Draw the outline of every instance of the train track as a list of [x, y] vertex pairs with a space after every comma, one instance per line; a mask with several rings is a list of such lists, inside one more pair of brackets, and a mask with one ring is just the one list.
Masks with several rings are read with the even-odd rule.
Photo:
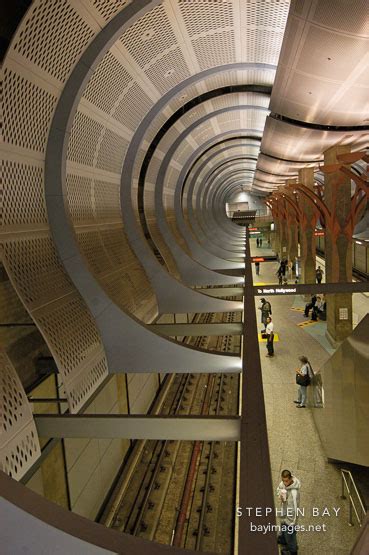
[[[148, 441], [137, 442], [137, 455], [134, 462], [134, 472], [129, 462], [130, 473], [119, 493], [119, 501], [113, 504], [105, 523], [114, 529], [150, 540], [200, 551], [210, 551], [227, 554], [232, 552], [235, 488], [236, 444], [232, 442]], [[232, 415], [238, 414], [239, 374], [220, 374], [183, 374], [167, 375], [166, 380], [171, 380], [160, 408], [160, 414], [180, 415], [191, 414]], [[224, 352], [240, 352], [240, 336], [183, 337], [183, 342], [197, 347]], [[194, 315], [193, 323], [211, 323], [240, 321], [241, 313], [211, 313]]]

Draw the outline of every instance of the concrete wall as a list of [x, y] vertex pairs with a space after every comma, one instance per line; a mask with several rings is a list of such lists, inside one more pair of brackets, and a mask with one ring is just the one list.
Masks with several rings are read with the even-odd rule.
[[[129, 446], [129, 440], [110, 440], [64, 439], [66, 468], [69, 490], [70, 502], [72, 511], [91, 519], [95, 519], [124, 459]], [[26, 485], [33, 490], [56, 502], [65, 506], [65, 499], [62, 495], [65, 488], [64, 465], [62, 447], [63, 443], [59, 442], [59, 447], [54, 448], [41, 467], [32, 477]], [[127, 398], [124, 374], [111, 377], [89, 406], [85, 413], [127, 413]], [[55, 481], [55, 464], [57, 464], [60, 483]], [[138, 409], [148, 403], [148, 399], [140, 404], [137, 399], [135, 405]], [[132, 382], [138, 390], [138, 384], [134, 378]]]

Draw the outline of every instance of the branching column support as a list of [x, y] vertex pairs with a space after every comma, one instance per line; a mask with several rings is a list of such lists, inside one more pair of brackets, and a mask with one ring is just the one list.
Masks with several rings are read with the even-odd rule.
[[[314, 205], [309, 198], [303, 195], [299, 203], [301, 209], [301, 213], [299, 229], [300, 245], [301, 273], [301, 283], [315, 283], [316, 255], [316, 247], [315, 230], [318, 213]], [[314, 168], [304, 168], [299, 171], [299, 183], [308, 189], [313, 193], [314, 187]]]
[[288, 240], [287, 233], [287, 219], [285, 205], [281, 198], [280, 194], [275, 194], [272, 198], [274, 210], [276, 216], [275, 220], [277, 229], [276, 232], [276, 252], [280, 259], [287, 257], [287, 244]]
[[[326, 221], [325, 240], [326, 264], [326, 281], [331, 282], [352, 282], [352, 237], [355, 226], [366, 205], [368, 194], [368, 188], [363, 179], [355, 175], [349, 167], [345, 167], [344, 163], [353, 161], [349, 146], [342, 146], [331, 147], [324, 154], [324, 167], [321, 168], [325, 175], [324, 199], [329, 215]], [[327, 335], [334, 345], [346, 338], [352, 332], [352, 296], [349, 292], [329, 296], [327, 300]], [[356, 183], [356, 189], [354, 194], [351, 198], [351, 178]]]
[[280, 239], [278, 223], [279, 217], [279, 210], [278, 201], [276, 197], [270, 197], [265, 201], [265, 205], [270, 209], [273, 219], [275, 228], [273, 233], [271, 237], [271, 246], [274, 252], [279, 256], [280, 250]]
[[[298, 255], [298, 230], [299, 214], [296, 207], [293, 203], [290, 198], [291, 192], [285, 195], [285, 202], [287, 222], [288, 242], [287, 250], [288, 256], [288, 260], [292, 263], [292, 267], [295, 268], [295, 262]], [[293, 188], [296, 183], [295, 180], [287, 180], [287, 187]]]
[[281, 216], [278, 222], [279, 233], [280, 237], [280, 259], [287, 258], [288, 236], [288, 228], [286, 208], [282, 203], [281, 211], [280, 209]]
[[[348, 146], [337, 146], [329, 149], [324, 153], [325, 164], [321, 169], [325, 175], [324, 200], [321, 195], [315, 193], [305, 185], [297, 184], [296, 188], [319, 214], [325, 229], [326, 275], [327, 282], [350, 282], [352, 278], [352, 256], [351, 251], [354, 228], [364, 209], [369, 195], [368, 183], [364, 178], [356, 176], [350, 169], [343, 165], [354, 161]], [[338, 294], [327, 297], [327, 336], [336, 345], [352, 332], [352, 299], [351, 294]], [[354, 194], [351, 198], [351, 179], [356, 183], [356, 189]], [[365, 153], [354, 153], [355, 159], [366, 158]]]

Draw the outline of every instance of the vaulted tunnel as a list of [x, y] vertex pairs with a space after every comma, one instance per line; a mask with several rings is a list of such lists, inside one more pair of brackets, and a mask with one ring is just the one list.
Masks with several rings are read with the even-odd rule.
[[[56, 363], [61, 395], [70, 414], [83, 412], [108, 380], [128, 374], [132, 389], [145, 390], [142, 403], [137, 400], [137, 412], [146, 412], [156, 396], [157, 374], [242, 373], [241, 354], [191, 345], [160, 332], [153, 324], [166, 315], [243, 312], [243, 300], [211, 295], [211, 288], [244, 286], [246, 231], [227, 216], [226, 205], [246, 197], [251, 209], [272, 220], [278, 189], [298, 181], [301, 170], [314, 168], [316, 184], [325, 180], [320, 168], [325, 150], [338, 145], [357, 153], [368, 147], [368, 22], [365, 0], [330, 2], [275, 0], [150, 0], [37, 0], [15, 8], [8, 35], [13, 35], [5, 53], [3, 68], [4, 122], [1, 258], [13, 288], [44, 341], [43, 351]], [[365, 176], [366, 162], [353, 159], [352, 171]]]

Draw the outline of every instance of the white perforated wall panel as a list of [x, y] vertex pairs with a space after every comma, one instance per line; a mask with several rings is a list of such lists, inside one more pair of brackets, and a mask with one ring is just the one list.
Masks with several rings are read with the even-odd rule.
[[[83, 50], [94, 35], [93, 31], [76, 10], [72, 3], [67, 0], [52, 0], [42, 1], [38, 0], [34, 2], [25, 19], [22, 23], [22, 30], [17, 35], [13, 45], [14, 51], [22, 55], [22, 57], [39, 67], [47, 74], [52, 76], [63, 82]], [[74, 40], [63, 40], [62, 51], [60, 37], [69, 37]]]
[[106, 22], [113, 18], [120, 11], [129, 4], [130, 4], [132, 0], [89, 0], [98, 13]]
[[4, 350], [0, 349], [0, 470], [19, 481], [41, 454], [38, 437], [30, 405], [27, 399], [26, 395], [16, 371]]
[[[104, 55], [86, 87], [75, 116], [69, 139], [66, 189], [69, 210], [83, 256], [111, 298], [121, 306], [148, 322], [156, 310], [155, 298], [140, 264], [128, 246], [122, 222], [119, 190], [121, 170], [132, 134], [150, 109], [164, 94], [198, 71], [229, 63], [275, 63], [288, 3], [284, 1], [204, 1], [164, 0], [161, 4], [136, 21]], [[52, 116], [65, 82], [87, 46], [105, 24], [130, 2], [122, 0], [35, 0], [19, 26], [4, 62], [4, 137], [8, 159], [5, 166], [3, 205], [4, 226], [1, 237], [4, 244], [4, 261], [15, 288], [40, 328], [54, 356], [63, 378], [71, 412], [77, 412], [106, 375], [107, 371], [103, 346], [91, 315], [61, 265], [49, 232], [44, 199], [44, 154]], [[242, 82], [273, 83], [273, 69], [244, 67], [211, 76], [177, 94], [166, 114], [160, 114], [147, 129], [146, 140], [151, 141], [170, 113], [198, 94], [217, 87]], [[236, 118], [231, 117], [205, 125], [184, 143], [175, 158], [183, 164], [199, 143], [219, 132], [231, 128]], [[146, 149], [138, 148], [133, 183], [125, 182], [123, 186], [131, 188], [135, 204], [138, 174]], [[168, 190], [174, 190], [179, 167], [168, 177]], [[171, 209], [173, 198], [167, 194], [165, 201]], [[169, 136], [167, 147], [178, 133]]]
[[[34, 1], [21, 23], [4, 60], [3, 103], [4, 109], [4, 140], [8, 159], [4, 167], [2, 241], [4, 262], [15, 289], [40, 329], [56, 361], [63, 381], [71, 412], [77, 412], [107, 374], [105, 356], [96, 328], [82, 299], [75, 291], [59, 260], [49, 233], [44, 196], [44, 155], [50, 123], [63, 83], [97, 30], [80, 13], [77, 4], [64, 0]], [[91, 182], [83, 176], [78, 176], [69, 185], [76, 221], [91, 221], [92, 203], [87, 201]], [[101, 8], [108, 3], [100, 2]], [[79, 155], [76, 147], [75, 158]]]

